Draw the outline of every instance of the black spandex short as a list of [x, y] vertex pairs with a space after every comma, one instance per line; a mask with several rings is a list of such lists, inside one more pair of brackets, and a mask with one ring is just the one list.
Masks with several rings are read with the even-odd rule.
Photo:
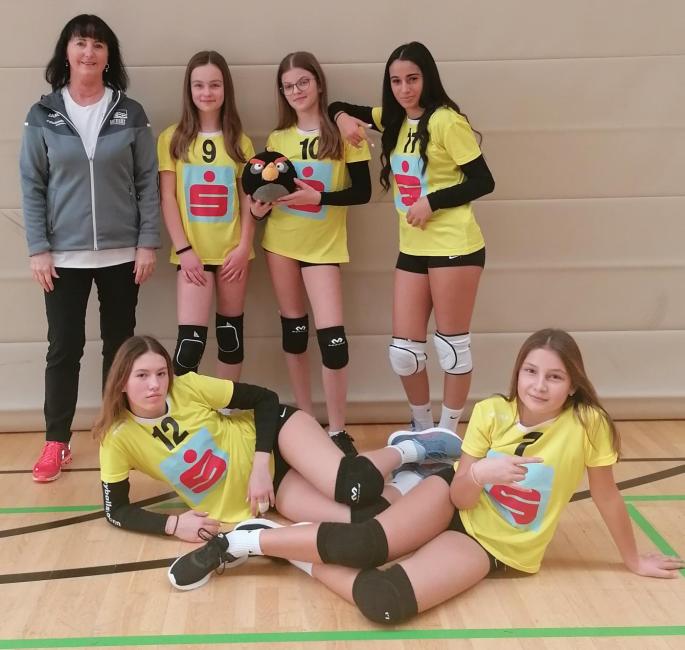
[[443, 256], [420, 256], [407, 254], [400, 252], [397, 259], [396, 268], [408, 272], [423, 274], [427, 274], [429, 268], [453, 267], [476, 266], [483, 268], [485, 264], [486, 250], [483, 248], [475, 252], [465, 255]]
[[274, 490], [274, 494], [276, 494], [281, 483], [287, 472], [291, 469], [289, 465], [281, 455], [278, 443], [278, 436], [283, 426], [292, 415], [300, 409], [288, 405], [279, 404], [279, 424], [276, 439], [276, 444], [273, 451], [274, 457], [274, 467], [275, 465], [273, 484]]
[[[220, 265], [205, 264], [204, 266], [203, 264], [203, 269], [208, 272], [216, 273], [219, 268], [221, 268]], [[177, 271], [181, 271], [181, 266], [177, 264], [176, 269]]]
[[[478, 543], [487, 555], [490, 563], [490, 573], [497, 571], [506, 571], [509, 567], [497, 559], [481, 545], [479, 541], [465, 529], [459, 510], [456, 507], [454, 514], [448, 526], [447, 530], [458, 532], [463, 534], [469, 537]], [[450, 485], [455, 473], [454, 468], [448, 467], [435, 474], [444, 480]]]
[[305, 268], [319, 266], [331, 266], [340, 267], [340, 263], [312, 263], [298, 260], [298, 261], [300, 268]]

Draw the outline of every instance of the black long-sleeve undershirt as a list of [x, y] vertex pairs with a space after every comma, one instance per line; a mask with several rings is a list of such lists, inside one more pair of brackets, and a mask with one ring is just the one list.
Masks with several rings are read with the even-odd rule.
[[368, 161], [358, 161], [356, 162], [346, 163], [351, 183], [350, 187], [337, 191], [321, 193], [321, 205], [345, 206], [365, 204], [371, 199], [371, 182]]
[[380, 131], [379, 127], [374, 123], [372, 112], [372, 107], [368, 106], [357, 105], [339, 101], [337, 101], [330, 104], [328, 108], [328, 113], [331, 120], [334, 120], [336, 115], [340, 112], [344, 112], [351, 116], [364, 122], [376, 131]]
[[[268, 389], [244, 383], [236, 382], [234, 386], [233, 393], [227, 407], [254, 411], [255, 430], [256, 434], [255, 451], [270, 453], [276, 444], [279, 425], [279, 399], [276, 393]], [[116, 482], [102, 482], [104, 511], [107, 521], [113, 525], [125, 529], [151, 534], [164, 534], [168, 515], [152, 512], [130, 503], [129, 497], [130, 485], [129, 478]]]
[[[429, 193], [426, 197], [433, 211], [461, 206], [492, 192], [495, 186], [495, 182], [484, 158], [481, 154], [473, 160], [460, 166], [465, 178], [463, 182]], [[376, 131], [380, 130], [373, 120], [372, 107], [351, 104], [344, 102], [334, 102], [329, 105], [328, 112], [332, 120], [341, 111], [370, 125]]]
[[270, 453], [274, 448], [277, 437], [279, 422], [279, 399], [277, 394], [269, 389], [237, 381], [234, 385], [232, 397], [227, 407], [254, 411], [256, 438], [255, 451]]

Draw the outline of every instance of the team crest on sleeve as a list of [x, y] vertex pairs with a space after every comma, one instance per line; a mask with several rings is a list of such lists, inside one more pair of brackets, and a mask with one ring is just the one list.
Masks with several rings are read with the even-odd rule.
[[177, 491], [190, 502], [196, 505], [202, 501], [225, 476], [228, 468], [229, 458], [228, 453], [218, 447], [210, 433], [206, 428], [202, 428], [188, 440], [186, 444], [179, 447], [160, 464], [160, 470]]
[[[292, 160], [291, 161], [296, 170], [298, 178], [305, 183], [309, 185], [319, 192], [330, 191], [332, 180], [333, 167], [332, 163], [327, 161], [307, 160], [302, 161]], [[326, 216], [327, 212], [327, 206], [321, 205], [299, 205], [295, 206], [282, 206], [284, 212], [297, 216], [319, 220], [323, 220]]]
[[183, 174], [184, 192], [186, 204], [186, 210], [189, 221], [209, 223], [230, 222], [234, 219], [234, 198], [232, 194], [235, 186], [235, 173], [233, 168], [229, 166], [215, 166], [193, 165], [184, 165]]
[[390, 158], [391, 167], [396, 185], [398, 190], [394, 198], [395, 206], [398, 211], [405, 212], [422, 196], [427, 195], [427, 179], [422, 169], [423, 165], [422, 159], [418, 156], [396, 154], [392, 154]]
[[[534, 530], [538, 530], [542, 521], [550, 499], [554, 473], [553, 468], [542, 463], [531, 463], [526, 465], [527, 469], [526, 478], [515, 486], [486, 484], [485, 489], [488, 497], [493, 505], [504, 519], [513, 527]], [[490, 449], [487, 454], [488, 458], [507, 455]]]

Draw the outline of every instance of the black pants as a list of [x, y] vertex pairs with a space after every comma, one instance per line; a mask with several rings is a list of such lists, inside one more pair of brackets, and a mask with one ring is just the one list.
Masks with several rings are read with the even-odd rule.
[[85, 324], [88, 299], [93, 281], [97, 287], [100, 309], [100, 330], [103, 343], [102, 351], [103, 359], [102, 373], [103, 384], [118, 347], [134, 333], [138, 286], [134, 283], [133, 262], [107, 267], [90, 269], [56, 268], [59, 278], [54, 279], [54, 291], [45, 293], [49, 346], [46, 358], [44, 411], [46, 423], [46, 440], [68, 442], [71, 436], [71, 427], [77, 402], [80, 365], [85, 343]]

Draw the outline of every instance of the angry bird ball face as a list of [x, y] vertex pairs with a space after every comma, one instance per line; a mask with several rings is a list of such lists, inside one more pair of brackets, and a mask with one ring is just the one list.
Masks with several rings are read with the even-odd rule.
[[250, 159], [245, 166], [242, 177], [242, 185], [245, 193], [251, 195], [253, 199], [265, 202], [273, 202], [279, 198], [295, 191], [296, 187], [294, 180], [297, 176], [295, 169], [291, 161], [279, 152], [270, 152], [266, 151], [257, 154]]

